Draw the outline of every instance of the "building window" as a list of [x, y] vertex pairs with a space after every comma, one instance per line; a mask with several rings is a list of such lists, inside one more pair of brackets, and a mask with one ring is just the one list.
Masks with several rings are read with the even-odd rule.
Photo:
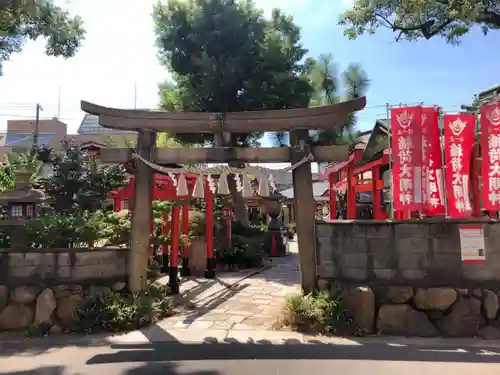
[[16, 204], [11, 206], [11, 217], [22, 217], [23, 215], [23, 205], [21, 204]]
[[27, 204], [26, 207], [26, 216], [31, 218], [34, 217], [34, 205], [32, 204]]
[[129, 208], [129, 200], [127, 199], [122, 199], [121, 209], [124, 210], [128, 210]]

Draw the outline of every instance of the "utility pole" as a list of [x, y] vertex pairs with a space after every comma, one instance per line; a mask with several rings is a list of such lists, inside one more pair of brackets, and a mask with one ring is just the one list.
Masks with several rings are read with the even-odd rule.
[[33, 147], [35, 150], [38, 149], [39, 129], [40, 113], [43, 109], [39, 103], [37, 103], [36, 106], [35, 125], [33, 137]]
[[134, 81], [134, 109], [137, 109], [137, 81]]
[[59, 84], [58, 89], [58, 106], [57, 115], [57, 119], [60, 119], [61, 109], [61, 87]]

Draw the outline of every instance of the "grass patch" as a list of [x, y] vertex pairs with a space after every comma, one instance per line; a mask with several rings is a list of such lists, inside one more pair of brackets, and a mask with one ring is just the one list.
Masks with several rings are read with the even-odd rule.
[[343, 306], [343, 302], [341, 296], [331, 297], [328, 292], [321, 291], [317, 293], [305, 295], [301, 293], [296, 293], [286, 297], [282, 316], [277, 323], [281, 327], [286, 327], [298, 331], [306, 333], [335, 334], [355, 334], [356, 330], [354, 326], [351, 314]]

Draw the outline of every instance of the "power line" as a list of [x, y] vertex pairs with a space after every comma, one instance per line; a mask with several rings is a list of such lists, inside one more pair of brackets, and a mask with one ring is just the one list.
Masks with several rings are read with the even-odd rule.
[[[22, 119], [30, 120], [35, 120], [36, 115], [22, 115], [16, 114], [0, 113], [0, 117], [10, 117]], [[61, 120], [74, 121], [83, 119], [80, 117], [60, 117], [57, 119]], [[49, 117], [43, 116], [45, 117], [39, 117], [39, 120], [51, 120], [55, 118], [53, 117]]]

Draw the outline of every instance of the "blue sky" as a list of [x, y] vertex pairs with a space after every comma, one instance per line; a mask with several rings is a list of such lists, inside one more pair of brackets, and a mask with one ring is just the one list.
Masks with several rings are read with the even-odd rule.
[[[169, 74], [157, 62], [150, 14], [154, 0], [71, 0], [68, 5], [65, 0], [59, 2], [84, 18], [88, 32], [86, 41], [77, 56], [69, 60], [47, 57], [43, 54], [44, 41], [27, 44], [23, 52], [4, 65], [4, 76], [0, 78], [0, 129], [4, 127], [7, 118], [31, 118], [35, 111], [34, 103], [40, 102], [44, 109], [42, 116], [50, 117], [58, 113], [58, 86], [61, 90], [60, 118], [68, 123], [70, 132], [75, 132], [83, 115], [78, 103], [82, 99], [113, 107], [134, 107], [134, 81], [137, 85], [137, 108], [154, 108], [158, 102], [157, 84]], [[336, 25], [339, 15], [349, 4], [349, 0], [257, 0], [256, 4], [268, 12], [274, 7], [279, 7], [293, 16], [302, 29], [303, 41], [313, 57], [323, 53], [332, 53], [341, 71], [351, 62], [360, 62], [372, 81], [367, 97], [368, 106], [359, 116], [361, 129], [371, 128], [375, 119], [385, 117], [385, 103], [397, 104], [401, 103], [414, 104], [419, 102], [442, 105], [447, 112], [457, 112], [461, 104], [470, 102], [474, 93], [500, 83], [500, 71], [494, 46], [500, 45], [500, 33], [492, 33], [485, 37], [478, 31], [467, 36], [460, 47], [453, 47], [438, 39], [428, 41], [395, 43], [391, 33], [381, 29], [375, 36], [366, 36], [352, 42], [343, 36], [343, 29]]]

